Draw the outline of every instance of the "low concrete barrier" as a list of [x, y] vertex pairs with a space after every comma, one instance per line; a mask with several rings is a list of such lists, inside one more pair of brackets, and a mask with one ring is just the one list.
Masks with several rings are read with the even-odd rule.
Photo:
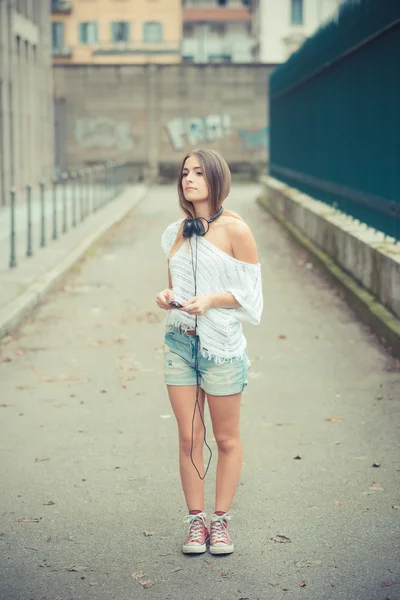
[[341, 286], [346, 298], [364, 322], [368, 324], [378, 336], [381, 342], [396, 356], [400, 357], [400, 244], [352, 218], [282, 182], [270, 177], [262, 177], [261, 182], [264, 190], [258, 201], [285, 226], [299, 242], [309, 250], [330, 275], [333, 280]]

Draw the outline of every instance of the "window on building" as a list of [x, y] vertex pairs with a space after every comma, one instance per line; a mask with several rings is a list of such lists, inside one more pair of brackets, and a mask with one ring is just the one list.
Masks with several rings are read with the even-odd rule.
[[79, 25], [79, 39], [81, 44], [88, 44], [97, 43], [98, 39], [97, 38], [97, 22], [81, 22]]
[[194, 25], [192, 24], [184, 24], [183, 29], [183, 37], [186, 38], [193, 38], [194, 36]]
[[208, 61], [211, 62], [232, 62], [232, 58], [231, 55], [217, 54], [210, 54], [208, 57]]
[[302, 25], [303, 23], [303, 0], [291, 0], [291, 18], [292, 24], [297, 25]]
[[151, 42], [155, 43], [163, 41], [163, 26], [161, 22], [145, 22], [143, 29], [143, 38], [145, 42]]
[[211, 37], [222, 37], [224, 36], [226, 32], [226, 28], [225, 23], [214, 23], [210, 25], [210, 33]]
[[111, 37], [113, 42], [126, 41], [130, 41], [130, 23], [127, 21], [120, 21], [116, 22], [111, 22]]
[[53, 21], [52, 24], [52, 48], [55, 49], [62, 49], [64, 46], [64, 24], [63, 22]]

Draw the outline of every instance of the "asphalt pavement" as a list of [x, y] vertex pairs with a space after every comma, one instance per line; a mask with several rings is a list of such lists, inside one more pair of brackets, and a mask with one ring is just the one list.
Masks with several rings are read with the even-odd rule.
[[[357, 319], [305, 253], [256, 202], [259, 186], [236, 184], [225, 205], [239, 212], [250, 225], [257, 240], [263, 276], [264, 312], [260, 326], [245, 325], [251, 367], [242, 405], [243, 473], [232, 509], [229, 527], [236, 549], [231, 556], [184, 556], [180, 549], [187, 532], [183, 519], [187, 511], [179, 479], [177, 429], [163, 381], [163, 334], [165, 314], [155, 304], [156, 293], [167, 286], [167, 267], [159, 242], [163, 229], [180, 216], [174, 186], [154, 187], [146, 196], [25, 323], [15, 335], [2, 340], [0, 360], [0, 600], [245, 600], [388, 600], [400, 599], [399, 538], [400, 500], [400, 443], [399, 428], [400, 366]], [[206, 511], [212, 514], [217, 450], [207, 414], [207, 439], [215, 454], [206, 481]]]

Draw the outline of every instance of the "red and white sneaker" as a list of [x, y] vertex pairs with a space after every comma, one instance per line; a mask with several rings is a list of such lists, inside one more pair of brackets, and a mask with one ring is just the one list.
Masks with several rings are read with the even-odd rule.
[[210, 535], [210, 554], [230, 554], [235, 550], [231, 539], [228, 534], [227, 530], [228, 522], [231, 518], [228, 512], [220, 516], [213, 513], [211, 518]]
[[184, 521], [189, 523], [189, 534], [183, 545], [182, 550], [184, 554], [195, 553], [204, 553], [206, 550], [206, 545], [209, 538], [209, 532], [205, 523], [206, 513], [203, 512], [198, 514], [185, 516]]

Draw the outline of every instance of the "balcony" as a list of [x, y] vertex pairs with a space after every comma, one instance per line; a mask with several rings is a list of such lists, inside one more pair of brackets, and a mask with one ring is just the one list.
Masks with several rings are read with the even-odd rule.
[[182, 44], [182, 56], [186, 58], [190, 57], [194, 63], [199, 63], [216, 61], [220, 59], [235, 63], [246, 63], [253, 62], [252, 50], [255, 42], [252, 38], [228, 38], [219, 39], [211, 38], [200, 39], [192, 38], [183, 39]]
[[180, 41], [167, 42], [167, 41], [156, 42], [130, 41], [123, 41], [113, 42], [111, 41], [92, 44], [90, 45], [93, 55], [126, 55], [149, 54], [180, 54], [181, 50], [181, 45]]
[[183, 22], [247, 22], [251, 21], [251, 12], [248, 6], [241, 0], [225, 0], [223, 5], [220, 0], [185, 0], [183, 7]]
[[72, 2], [67, 0], [51, 0], [51, 9], [53, 14], [70, 14], [72, 10]]
[[53, 46], [52, 49], [52, 56], [55, 57], [59, 57], [68, 58], [72, 56], [72, 50], [70, 47], [62, 46]]

